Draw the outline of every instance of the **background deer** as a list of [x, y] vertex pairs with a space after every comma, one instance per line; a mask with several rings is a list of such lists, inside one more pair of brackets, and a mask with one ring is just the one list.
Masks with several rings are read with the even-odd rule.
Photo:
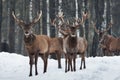
[[27, 49], [29, 57], [30, 71], [29, 76], [32, 76], [32, 66], [34, 62], [35, 59], [35, 75], [38, 75], [37, 66], [38, 56], [40, 55], [44, 63], [44, 71], [43, 71], [45, 74], [47, 67], [48, 52], [49, 48], [49, 37], [45, 35], [37, 35], [33, 33], [32, 28], [39, 20], [41, 18], [42, 12], [42, 10], [34, 19], [32, 22], [28, 23], [28, 24], [24, 22], [25, 21], [18, 19], [15, 15], [13, 11], [12, 14], [12, 15], [15, 20], [22, 30], [23, 30], [24, 34], [24, 38], [25, 48]]
[[61, 68], [61, 56], [63, 52], [63, 48], [62, 44], [63, 46], [63, 41], [61, 37], [56, 37], [54, 38], [50, 38], [50, 43], [49, 54], [51, 54], [55, 53], [57, 57], [58, 61], [58, 68]]
[[109, 56], [114, 54], [111, 53], [119, 51], [118, 47], [120, 46], [118, 45], [119, 41], [118, 38], [113, 37], [113, 36], [106, 33], [112, 26], [112, 23], [110, 23], [108, 28], [103, 30], [101, 30], [101, 31], [96, 28], [95, 23], [94, 26], [95, 32], [100, 36], [99, 41], [99, 45], [102, 49], [104, 56]]

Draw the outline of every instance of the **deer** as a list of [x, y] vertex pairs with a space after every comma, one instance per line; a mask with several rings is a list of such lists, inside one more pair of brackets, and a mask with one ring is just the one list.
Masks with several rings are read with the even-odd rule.
[[[77, 37], [76, 31], [81, 23], [82, 25], [83, 23], [86, 18], [87, 13], [86, 15], [85, 13], [82, 19], [83, 20], [77, 20], [76, 18], [76, 22], [80, 24], [73, 23], [73, 25], [70, 25], [69, 22], [64, 22], [67, 23], [66, 26], [68, 26], [68, 28], [66, 30], [61, 28], [61, 26], [64, 26], [62, 25], [64, 24], [59, 25], [58, 31], [59, 29], [59, 31], [63, 36], [63, 50], [65, 54], [65, 72], [69, 71], [70, 69], [71, 66], [71, 71], [74, 71], [72, 70], [76, 71], [76, 67], [75, 69], [76, 65], [76, 61], [75, 61], [77, 53], [79, 53], [80, 54], [82, 58], [81, 59], [81, 64], [80, 69], [82, 69], [82, 62], [84, 62], [84, 68], [86, 68], [85, 61], [85, 52], [87, 48], [87, 40], [86, 39], [81, 37]], [[63, 15], [59, 16], [62, 22], [63, 23], [64, 23]], [[74, 68], [72, 68], [72, 60], [73, 62], [74, 67], [73, 65]], [[68, 68], [67, 70], [67, 66], [68, 64]]]
[[44, 63], [44, 69], [43, 73], [45, 73], [47, 70], [47, 63], [49, 48], [49, 37], [46, 35], [38, 35], [32, 32], [34, 31], [32, 29], [34, 25], [38, 22], [42, 15], [42, 10], [33, 20], [32, 22], [26, 23], [22, 20], [17, 18], [14, 12], [12, 12], [12, 15], [14, 19], [19, 26], [23, 31], [24, 35], [24, 44], [26, 49], [28, 53], [29, 59], [30, 71], [29, 76], [32, 76], [32, 68], [34, 63], [35, 65], [35, 75], [38, 75], [37, 67], [38, 57], [39, 56], [41, 57]]
[[49, 54], [51, 54], [55, 53], [57, 57], [58, 61], [58, 67], [59, 69], [62, 68], [61, 63], [61, 56], [63, 52], [63, 48], [62, 44], [63, 46], [63, 41], [61, 37], [53, 37], [55, 38], [50, 38], [50, 45], [49, 50]]
[[[49, 42], [50, 43], [49, 50], [49, 55], [53, 54], [57, 54], [56, 55], [58, 62], [58, 68], [61, 69], [62, 68], [61, 63], [61, 57], [63, 54], [63, 38], [61, 37], [50, 37]], [[56, 18], [52, 20], [50, 20], [51, 27], [56, 27], [56, 23], [54, 22], [56, 22]]]
[[114, 55], [111, 53], [117, 51], [116, 48], [117, 50], [118, 39], [109, 34], [106, 34], [107, 31], [111, 29], [109, 28], [111, 28], [113, 23], [111, 22], [110, 22], [108, 27], [106, 28], [108, 29], [101, 30], [101, 31], [96, 28], [95, 23], [92, 22], [92, 24], [95, 24], [93, 26], [96, 33], [100, 36], [99, 41], [99, 45], [98, 45], [102, 50], [104, 54], [104, 56], [109, 56]]

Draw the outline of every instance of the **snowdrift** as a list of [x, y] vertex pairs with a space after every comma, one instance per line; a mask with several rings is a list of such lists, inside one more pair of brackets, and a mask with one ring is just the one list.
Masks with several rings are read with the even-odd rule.
[[[56, 60], [50, 59], [48, 61], [48, 68], [47, 73], [43, 74], [43, 62], [40, 57], [38, 61], [38, 76], [35, 76], [33, 70], [33, 76], [31, 77], [29, 77], [29, 58], [24, 56], [13, 53], [10, 53], [0, 52], [0, 80], [120, 80], [120, 56], [108, 57], [98, 57], [92, 58], [94, 57], [86, 58], [86, 69], [80, 70], [79, 71], [80, 65], [80, 58], [77, 58], [76, 62], [77, 65], [76, 72], [69, 72], [65, 73], [64, 67], [65, 63], [63, 58], [62, 60], [62, 69], [58, 69], [57, 64], [58, 64]], [[34, 68], [33, 69], [34, 71]]]

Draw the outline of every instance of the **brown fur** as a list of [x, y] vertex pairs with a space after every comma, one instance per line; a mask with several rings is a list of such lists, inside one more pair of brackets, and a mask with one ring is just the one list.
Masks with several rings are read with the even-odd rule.
[[81, 56], [81, 64], [80, 69], [82, 69], [82, 63], [84, 63], [84, 68], [86, 68], [85, 61], [85, 52], [87, 48], [87, 44], [88, 46], [87, 41], [85, 38], [81, 37], [79, 37], [78, 40], [78, 54], [82, 55]]
[[[65, 59], [66, 57], [65, 62], [65, 72], [69, 71], [71, 66], [71, 71], [74, 71], [72, 70], [76, 71], [76, 56], [78, 51], [77, 44], [77, 36], [73, 37], [70, 36], [72, 35], [68, 35], [68, 36], [64, 38], [64, 45], [63, 43], [64, 49], [63, 49], [65, 53]], [[73, 62], [73, 68], [72, 65], [72, 60]], [[67, 70], [67, 66], [68, 64], [68, 68]]]
[[109, 34], [105, 35], [102, 37], [101, 43], [101, 47], [102, 49], [106, 49], [106, 52], [108, 52], [104, 55], [109, 56], [114, 54], [111, 53], [116, 52], [120, 50], [119, 40], [120, 42], [119, 38], [116, 38], [111, 35], [107, 35]]
[[32, 76], [32, 67], [34, 62], [33, 62], [35, 58], [35, 75], [38, 75], [37, 68], [38, 56], [40, 55], [43, 60], [44, 64], [44, 72], [43, 70], [44, 74], [47, 70], [47, 63], [49, 48], [49, 37], [45, 35], [39, 35], [33, 34], [32, 27], [38, 22], [41, 17], [42, 13], [42, 10], [34, 19], [32, 22], [26, 23], [22, 20], [18, 19], [15, 15], [13, 11], [12, 14], [12, 15], [15, 20], [23, 31], [24, 33], [24, 38], [25, 46], [28, 52], [29, 58], [30, 62], [29, 60], [30, 67], [30, 71], [29, 76]]
[[[76, 38], [77, 40], [74, 41], [73, 40], [71, 40], [71, 43], [70, 43], [70, 41], [69, 41], [70, 39], [67, 37], [64, 38], [64, 47], [67, 47], [67, 49], [64, 49], [64, 52], [68, 52], [68, 53], [71, 53], [72, 52], [72, 53], [78, 53], [79, 55], [81, 55], [81, 66], [80, 66], [80, 69], [82, 69], [82, 63], [84, 63], [84, 68], [86, 68], [86, 65], [85, 65], [85, 51], [86, 51], [87, 47], [88, 44], [87, 44], [87, 40], [84, 38], [83, 37], [78, 37], [78, 38]], [[68, 58], [68, 71], [70, 69], [70, 66], [71, 66], [71, 56], [70, 55], [67, 55], [65, 54], [65, 55]], [[65, 71], [67, 72], [67, 67], [65, 68]], [[73, 44], [72, 46], [71, 44]], [[75, 58], [76, 56], [74, 56]], [[68, 41], [67, 41], [68, 38]], [[67, 66], [67, 63], [66, 66]], [[71, 67], [72, 70], [72, 67]], [[75, 44], [74, 43], [75, 42]], [[69, 35], [68, 35], [69, 36]], [[76, 42], [77, 41], [77, 42]], [[70, 45], [69, 44], [70, 44]], [[76, 44], [76, 45], [75, 45]], [[68, 45], [69, 45], [69, 46]], [[67, 62], [67, 61], [66, 62]]]
[[50, 38], [50, 45], [49, 52], [50, 54], [55, 53], [56, 53], [58, 61], [58, 68], [61, 68], [61, 56], [63, 52], [63, 39], [59, 37], [57, 38]]
[[[39, 55], [40, 55], [44, 62], [44, 72], [46, 72], [47, 66], [47, 61], [48, 55], [49, 45], [48, 40], [49, 42], [49, 37], [45, 35], [38, 35], [32, 34], [27, 37], [24, 37], [25, 45], [26, 48], [28, 52], [28, 54], [30, 58], [30, 66], [32, 66], [32, 65], [34, 62], [33, 63], [34, 60], [33, 59], [35, 58], [35, 65], [37, 65], [37, 60]], [[32, 76], [32, 69], [30, 69], [30, 75], [28, 76]], [[36, 68], [36, 70], [36, 76], [38, 73]]]

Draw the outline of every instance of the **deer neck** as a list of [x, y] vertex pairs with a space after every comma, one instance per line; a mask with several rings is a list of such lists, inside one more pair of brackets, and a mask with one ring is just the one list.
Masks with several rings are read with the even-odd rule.
[[73, 37], [69, 36], [68, 40], [69, 44], [68, 42], [69, 46], [74, 47], [76, 47], [77, 43], [77, 36]]
[[34, 42], [36, 38], [34, 34], [30, 34], [28, 37], [24, 36], [24, 40], [26, 45], [30, 45]]

